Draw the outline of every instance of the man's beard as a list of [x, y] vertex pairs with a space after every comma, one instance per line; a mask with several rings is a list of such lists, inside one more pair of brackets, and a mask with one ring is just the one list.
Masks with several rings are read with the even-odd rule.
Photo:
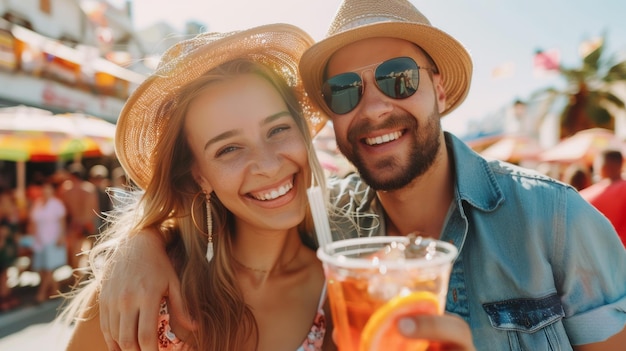
[[[374, 129], [364, 123], [354, 126], [348, 133], [348, 144], [338, 141], [338, 147], [348, 160], [353, 163], [358, 170], [362, 179], [371, 187], [376, 190], [389, 191], [401, 189], [426, 172], [433, 164], [437, 156], [440, 146], [440, 139], [441, 131], [440, 116], [435, 108], [429, 116], [425, 125], [419, 126], [416, 118], [406, 113], [390, 117], [381, 125], [375, 129], [389, 128], [389, 129], [400, 126], [406, 130], [404, 137], [412, 135], [411, 144], [408, 154], [408, 160], [402, 165], [405, 154], [400, 157], [390, 156], [379, 161], [372, 167], [365, 162], [365, 156], [358, 152], [361, 141], [357, 136]], [[383, 176], [381, 170], [390, 170], [391, 176]]]

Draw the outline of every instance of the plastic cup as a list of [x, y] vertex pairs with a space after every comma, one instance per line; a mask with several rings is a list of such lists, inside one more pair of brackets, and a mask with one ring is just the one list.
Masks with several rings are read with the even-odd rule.
[[378, 321], [370, 322], [370, 317], [383, 307], [390, 309], [389, 301], [393, 299], [397, 301], [399, 296], [431, 296], [431, 300], [436, 300], [436, 311], [432, 314], [444, 314], [445, 304], [452, 264], [458, 251], [454, 245], [439, 240], [422, 239], [429, 242], [428, 249], [420, 251], [412, 257], [405, 258], [397, 252], [387, 255], [381, 253], [399, 247], [406, 246], [416, 237], [400, 236], [380, 236], [359, 238], [336, 241], [318, 249], [317, 256], [323, 262], [331, 308], [337, 346], [342, 351], [361, 351], [367, 341], [363, 331], [369, 323], [378, 323]]

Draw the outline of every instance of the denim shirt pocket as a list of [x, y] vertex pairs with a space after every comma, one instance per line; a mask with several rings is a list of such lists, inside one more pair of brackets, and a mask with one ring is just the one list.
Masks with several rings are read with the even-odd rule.
[[520, 299], [515, 299], [483, 304], [484, 309], [488, 316], [493, 328], [507, 332], [511, 350], [572, 350], [570, 343], [562, 323], [564, 311], [559, 298], [555, 293], [541, 298], [531, 299], [526, 298]]

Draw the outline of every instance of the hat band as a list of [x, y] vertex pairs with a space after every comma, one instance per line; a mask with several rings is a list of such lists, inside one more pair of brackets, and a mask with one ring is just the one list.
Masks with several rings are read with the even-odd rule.
[[407, 19], [394, 16], [392, 17], [386, 17], [381, 16], [377, 17], [370, 17], [360, 18], [353, 21], [349, 22], [338, 28], [338, 30], [333, 33], [329, 33], [329, 36], [338, 33], [342, 32], [347, 31], [354, 28], [359, 27], [366, 25], [383, 22], [388, 22], [395, 21], [406, 22]]

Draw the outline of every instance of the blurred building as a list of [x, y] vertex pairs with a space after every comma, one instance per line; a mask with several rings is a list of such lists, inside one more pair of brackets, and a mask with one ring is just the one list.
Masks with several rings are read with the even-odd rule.
[[[56, 113], [71, 112], [82, 112], [114, 122], [127, 98], [155, 67], [159, 55], [168, 47], [186, 36], [176, 34], [173, 28], [163, 23], [138, 31], [132, 27], [132, 1], [115, 1], [116, 5], [104, 0], [0, 0], [0, 83], [0, 107], [22, 105], [46, 109]], [[201, 31], [202, 24], [189, 23], [187, 31]]]
[[116, 37], [126, 40], [125, 32], [132, 33], [132, 28], [129, 13], [120, 10], [116, 15], [127, 20], [107, 21], [105, 17], [92, 13], [89, 7], [81, 7], [86, 2], [71, 0], [0, 0], [0, 77], [0, 106], [25, 105], [46, 109], [57, 113], [66, 112], [83, 112], [115, 122], [128, 95], [145, 79], [144, 75], [132, 71], [104, 58], [108, 52], [114, 50]]

